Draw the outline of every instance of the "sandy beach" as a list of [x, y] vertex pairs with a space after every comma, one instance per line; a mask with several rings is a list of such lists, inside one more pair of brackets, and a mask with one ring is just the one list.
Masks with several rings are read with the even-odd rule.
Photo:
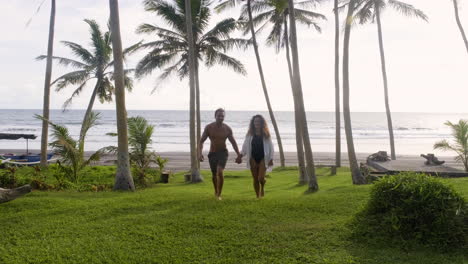
[[[186, 152], [157, 152], [161, 157], [169, 159], [165, 169], [175, 172], [188, 171], [190, 167], [190, 153]], [[314, 162], [318, 165], [331, 165], [335, 163], [335, 154], [331, 152], [314, 152]], [[236, 164], [234, 160], [236, 156], [235, 152], [230, 152], [226, 168], [228, 170], [245, 170], [246, 168], [245, 159], [242, 164]], [[297, 154], [294, 152], [285, 152], [285, 160], [286, 166], [293, 166], [297, 165]], [[462, 164], [455, 161], [453, 156], [441, 156], [440, 159], [446, 161], [446, 165], [463, 170]], [[116, 158], [114, 155], [105, 155], [94, 165], [113, 165]], [[397, 159], [402, 160], [421, 161], [422, 164], [425, 160], [418, 155], [397, 155]], [[0, 153], [24, 154], [24, 149], [0, 149]], [[357, 153], [358, 162], [365, 162], [366, 158], [372, 153]], [[208, 162], [207, 153], [204, 153], [205, 161], [201, 163], [201, 169], [205, 170], [209, 170], [209, 166]], [[342, 166], [347, 166], [349, 165], [347, 153], [342, 153]], [[276, 153], [274, 161], [275, 166], [279, 166], [280, 162], [278, 153]], [[39, 150], [30, 150], [30, 153], [39, 153]], [[88, 156], [93, 152], [86, 152], [85, 155]]]

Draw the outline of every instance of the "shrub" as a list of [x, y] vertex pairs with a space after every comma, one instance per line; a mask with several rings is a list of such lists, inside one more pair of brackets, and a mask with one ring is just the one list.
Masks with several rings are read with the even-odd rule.
[[405, 242], [402, 245], [416, 243], [445, 250], [451, 247], [463, 247], [467, 245], [467, 224], [468, 216], [467, 207], [462, 196], [455, 192], [453, 188], [444, 184], [438, 179], [425, 175], [409, 173], [386, 177], [377, 181], [372, 188], [369, 201], [364, 210], [357, 214], [353, 222], [354, 234], [370, 237], [378, 237], [394, 239]]
[[82, 125], [82, 130], [83, 136], [78, 140], [73, 139], [70, 134], [68, 128], [54, 123], [38, 115], [35, 117], [47, 122], [51, 126], [53, 139], [49, 145], [53, 148], [54, 152], [60, 156], [60, 158], [57, 162], [67, 180], [77, 185], [80, 181], [82, 176], [81, 171], [92, 162], [100, 159], [101, 155], [105, 153], [106, 149], [101, 149], [92, 154], [88, 159], [84, 159], [84, 146], [86, 135], [89, 129], [96, 125], [98, 120], [100, 119], [100, 113], [90, 112], [90, 116], [86, 119]]

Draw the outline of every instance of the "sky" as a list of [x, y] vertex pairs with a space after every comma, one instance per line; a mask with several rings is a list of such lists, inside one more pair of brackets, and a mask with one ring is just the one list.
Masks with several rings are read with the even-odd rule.
[[[393, 112], [443, 112], [468, 113], [468, 55], [456, 24], [451, 0], [406, 0], [423, 11], [429, 16], [429, 22], [402, 16], [394, 10], [388, 9], [382, 15], [383, 34], [389, 86], [390, 107]], [[37, 13], [37, 9], [43, 0], [0, 0], [0, 109], [42, 109], [45, 66], [45, 61], [35, 61], [36, 56], [46, 54], [50, 11], [50, 1], [46, 0]], [[314, 10], [327, 16], [328, 20], [319, 23], [322, 28], [322, 34], [301, 25], [298, 29], [298, 47], [305, 106], [307, 111], [334, 111], [334, 23], [331, 1], [322, 4]], [[259, 78], [253, 48], [245, 51], [233, 50], [228, 54], [238, 59], [245, 65], [248, 75], [242, 76], [225, 67], [202, 68], [200, 72], [201, 110], [213, 110], [220, 107], [230, 110], [267, 110]], [[385, 112], [376, 24], [354, 26], [351, 37], [350, 52], [351, 112]], [[89, 47], [90, 39], [88, 26], [83, 19], [94, 19], [105, 29], [109, 14], [108, 0], [58, 0], [57, 5], [54, 50], [54, 55], [73, 58], [71, 53], [59, 42], [64, 40], [71, 41]], [[134, 90], [126, 95], [127, 110], [189, 110], [188, 79], [180, 80], [176, 77], [159, 84], [156, 92], [150, 93], [156, 85], [159, 72], [154, 70], [153, 74], [135, 82]], [[274, 111], [293, 111], [292, 95], [284, 52], [276, 53], [274, 48], [265, 46], [265, 34], [259, 36], [261, 57], [272, 106]], [[155, 40], [154, 36], [136, 34], [135, 30], [141, 23], [154, 23], [166, 27], [155, 15], [144, 11], [141, 0], [120, 0], [121, 31], [123, 46], [128, 46], [141, 40], [148, 41]], [[74, 89], [70, 87], [60, 92], [51, 91], [51, 109], [59, 109]], [[84, 92], [74, 100], [71, 109], [86, 109], [94, 82], [90, 84]], [[463, 25], [468, 31], [468, 1], [460, 0], [460, 13]], [[233, 10], [212, 16], [212, 25], [226, 17], [238, 18], [238, 10]], [[72, 69], [53, 64], [52, 80]], [[127, 61], [127, 68], [134, 67], [144, 53], [138, 53]], [[115, 109], [114, 103], [101, 104], [97, 102], [94, 109]], [[25, 26], [31, 17], [31, 24]]]

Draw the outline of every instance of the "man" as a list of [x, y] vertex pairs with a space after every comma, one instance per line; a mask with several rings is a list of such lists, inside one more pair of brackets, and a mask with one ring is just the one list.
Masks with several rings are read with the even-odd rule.
[[224, 176], [223, 174], [228, 156], [228, 152], [226, 146], [226, 139], [228, 139], [237, 155], [236, 162], [240, 161], [241, 157], [236, 141], [235, 142], [231, 128], [227, 125], [223, 123], [225, 115], [224, 109], [220, 108], [215, 111], [215, 122], [208, 124], [205, 128], [198, 145], [199, 147], [198, 151], [200, 161], [204, 161], [204, 157], [202, 153], [204, 141], [209, 138], [211, 142], [209, 154], [208, 155], [209, 163], [212, 174], [212, 179], [215, 191], [215, 196], [218, 200], [222, 200], [221, 196], [224, 180]]

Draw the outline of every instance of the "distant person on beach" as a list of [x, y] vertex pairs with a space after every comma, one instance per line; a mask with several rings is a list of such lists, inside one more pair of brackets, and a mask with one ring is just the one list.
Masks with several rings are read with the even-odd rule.
[[226, 147], [226, 139], [228, 139], [237, 155], [236, 161], [240, 160], [240, 153], [236, 142], [233, 136], [232, 130], [228, 125], [224, 124], [225, 111], [221, 107], [215, 111], [215, 122], [208, 124], [205, 128], [200, 140], [198, 152], [200, 161], [204, 161], [204, 157], [202, 153], [204, 141], [209, 138], [211, 142], [208, 156], [210, 168], [212, 173], [212, 179], [215, 191], [215, 195], [218, 200], [221, 200], [221, 196], [224, 180], [224, 175], [223, 175], [228, 156], [228, 151]]
[[248, 131], [242, 147], [240, 159], [239, 157], [236, 162], [241, 164], [243, 155], [247, 157], [247, 166], [251, 171], [253, 178], [253, 184], [257, 198], [260, 198], [264, 196], [265, 176], [267, 169], [269, 170], [273, 165], [274, 147], [266, 121], [262, 115], [254, 115], [250, 122]]

